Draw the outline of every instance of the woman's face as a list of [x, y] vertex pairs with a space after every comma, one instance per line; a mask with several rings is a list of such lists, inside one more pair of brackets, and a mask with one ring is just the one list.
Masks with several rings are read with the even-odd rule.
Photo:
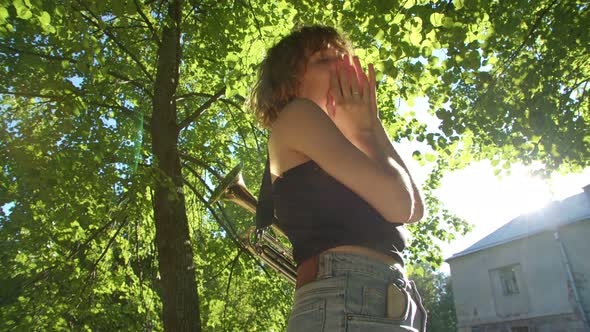
[[330, 84], [330, 73], [331, 69], [337, 62], [342, 60], [344, 53], [328, 45], [328, 47], [324, 49], [314, 53], [310, 56], [306, 65], [306, 69], [299, 86], [298, 97], [309, 99], [313, 101], [327, 113], [327, 95]]

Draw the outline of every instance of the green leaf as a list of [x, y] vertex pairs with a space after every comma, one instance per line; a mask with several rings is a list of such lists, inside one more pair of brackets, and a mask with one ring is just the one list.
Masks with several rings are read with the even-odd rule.
[[13, 2], [13, 6], [15, 7], [17, 14], [18, 17], [24, 20], [28, 20], [32, 17], [32, 13], [28, 6], [21, 0], [14, 0]]
[[417, 160], [421, 160], [422, 159], [421, 152], [417, 150], [412, 153], [412, 155], [413, 159]]
[[432, 15], [431, 13], [430, 20], [431, 24], [436, 27], [442, 26], [442, 22], [444, 15], [439, 13], [433, 13]]
[[14, 0], [13, 3], [13, 5], [16, 11], [18, 16], [18, 13], [22, 11], [28, 9], [22, 0]]
[[123, 1], [119, 0], [115, 0], [111, 2], [112, 6], [111, 10], [112, 10], [113, 15], [117, 16], [118, 17], [123, 15], [125, 11], [125, 4]]
[[6, 22], [6, 18], [8, 18], [9, 14], [6, 8], [2, 7], [0, 7], [0, 24], [5, 24]]
[[415, 5], [416, 3], [416, 1], [414, 0], [405, 0], [403, 4], [403, 8], [408, 9], [409, 9]]
[[442, 20], [442, 26], [449, 28], [453, 27], [454, 21], [451, 17], [445, 16], [444, 16]]
[[[127, 0], [124, 9], [125, 13], [129, 15], [133, 15], [137, 13], [137, 7], [134, 2], [133, 0]], [[138, 1], [138, 3], [142, 3], [140, 2]]]
[[42, 26], [46, 26], [50, 25], [51, 19], [49, 13], [45, 11], [43, 11], [41, 15], [38, 17], [39, 21], [40, 22]]
[[411, 33], [409, 38], [411, 43], [415, 46], [419, 46], [422, 40], [422, 36], [420, 32], [421, 31], [417, 31], [413, 30]]

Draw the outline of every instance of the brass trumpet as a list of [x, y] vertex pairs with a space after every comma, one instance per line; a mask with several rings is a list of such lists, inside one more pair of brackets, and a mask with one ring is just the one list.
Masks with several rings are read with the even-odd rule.
[[[260, 258], [272, 268], [295, 285], [297, 276], [296, 264], [293, 259], [292, 252], [290, 249], [284, 247], [277, 239], [275, 233], [285, 237], [287, 236], [278, 228], [278, 221], [275, 217], [271, 225], [258, 230], [253, 226], [239, 236], [239, 241], [254, 255]], [[213, 193], [209, 202], [211, 204], [221, 199], [234, 202], [253, 214], [256, 213], [257, 200], [249, 191], [246, 186], [241, 173], [243, 163], [238, 163], [223, 179], [220, 184]]]

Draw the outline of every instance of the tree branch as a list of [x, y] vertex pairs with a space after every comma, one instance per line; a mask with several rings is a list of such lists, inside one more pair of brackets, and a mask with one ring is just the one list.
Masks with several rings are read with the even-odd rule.
[[68, 58], [61, 56], [59, 56], [51, 55], [31, 50], [24, 50], [16, 48], [12, 46], [4, 45], [3, 45], [2, 49], [7, 50], [21, 54], [25, 54], [37, 56], [44, 59], [52, 61], [67, 61], [71, 63], [72, 64], [76, 64], [78, 61], [72, 58]]
[[[520, 45], [507, 59], [501, 67], [503, 67], [501, 72], [497, 76], [500, 77], [504, 72], [512, 63], [517, 56], [518, 56], [526, 44], [532, 37], [535, 31], [539, 26], [542, 20], [551, 8], [556, 4], [557, 0], [553, 0], [549, 5], [540, 12], [532, 26], [527, 35]], [[496, 75], [496, 71], [492, 72], [492, 76]]]
[[[66, 57], [47, 54], [39, 52], [19, 49], [11, 46], [3, 45], [2, 49], [14, 52], [19, 53], [37, 56], [44, 59], [51, 61], [67, 61], [72, 64], [77, 64], [78, 60], [71, 58]], [[131, 79], [122, 74], [112, 70], [109, 70], [107, 73], [112, 76], [121, 80], [122, 80], [122, 83], [130, 83], [141, 90], [145, 93], [152, 97], [151, 92], [147, 89], [139, 82]]]
[[208, 190], [208, 192], [213, 192], [213, 189], [209, 188], [209, 187], [207, 184], [196, 171], [185, 162], [184, 164], [183, 162], [183, 167], [189, 170], [190, 173], [194, 175], [193, 176], [199, 180], [204, 187], [204, 188]]
[[[229, 262], [225, 265], [225, 266], [212, 276], [203, 282], [203, 286], [205, 286], [210, 282], [218, 277], [219, 277], [220, 274], [228, 268], [230, 264], [233, 264], [233, 260]], [[239, 250], [237, 255], [241, 254], [241, 250], [240, 252]]]
[[147, 26], [141, 25], [132, 25], [122, 26], [124, 25], [118, 26], [113, 26], [115, 25], [111, 26], [110, 25], [110, 29], [118, 29], [122, 30], [127, 29], [144, 28], [148, 28]]
[[134, 113], [133, 110], [130, 109], [122, 105], [114, 105], [98, 102], [88, 101], [87, 103], [90, 105], [98, 106], [99, 107], [103, 107], [109, 109], [116, 109], [124, 111], [130, 113]]
[[194, 157], [190, 156], [191, 155], [180, 153], [179, 151], [179, 156], [183, 159], [185, 159], [193, 163], [206, 169], [214, 176], [215, 176], [218, 181], [221, 181], [223, 178], [219, 173], [208, 165]]
[[[525, 38], [517, 49], [511, 53], [509, 57], [498, 66], [491, 74], [494, 79], [489, 83], [484, 92], [478, 94], [476, 98], [472, 101], [471, 106], [471, 110], [476, 109], [482, 97], [488, 93], [493, 86], [500, 80], [501, 76], [505, 71], [511, 65], [513, 61], [518, 55], [522, 50], [528, 41], [533, 35], [535, 31], [538, 27], [541, 21], [551, 8], [556, 4], [557, 0], [553, 0], [548, 6], [542, 9]], [[501, 72], [497, 74], [499, 70]]]
[[217, 92], [207, 101], [203, 104], [194, 112], [181, 122], [178, 127], [178, 131], [180, 131], [189, 125], [197, 118], [201, 115], [200, 114], [210, 107], [212, 103], [219, 99], [224, 93], [225, 91], [225, 86], [224, 86]]
[[[256, 130], [252, 123], [253, 122], [248, 122], [249, 125], [252, 133], [255, 139], [256, 145], [257, 143], [257, 148], [258, 152], [261, 152], [261, 148], [258, 142], [258, 135], [256, 134]], [[235, 102], [230, 100], [226, 98], [221, 98], [220, 101], [227, 104], [232, 106], [239, 110], [242, 110], [242, 106], [241, 106]]]
[[[136, 113], [132, 110], [122, 105], [113, 105], [104, 103], [89, 101], [87, 101], [87, 104], [102, 107], [109, 109], [116, 109], [124, 111], [128, 113], [127, 115], [132, 116]], [[151, 116], [147, 115], [149, 114], [144, 114], [143, 116], [147, 123], [148, 127], [151, 126], [151, 120], [152, 122]]]
[[138, 12], [147, 25], [152, 34], [152, 38], [155, 42], [157, 44], [158, 48], [161, 46], [161, 42], [158, 37], [157, 33], [155, 29], [149, 20], [145, 15], [143, 12], [138, 0], [134, 0], [134, 2]]
[[[105, 248], [99, 257], [93, 264], [92, 269], [84, 284], [81, 291], [80, 290], [80, 294], [81, 296], [84, 292], [89, 283], [90, 279], [92, 278], [96, 271], [97, 266], [104, 257], [120, 232], [127, 222], [129, 216], [125, 216], [124, 220], [123, 220], [113, 236], [110, 239]], [[83, 298], [82, 295], [81, 298]]]
[[[234, 238], [230, 232], [228, 232], [228, 229], [232, 230], [226, 226], [224, 222], [222, 222], [215, 212], [215, 210], [209, 205], [207, 203], [203, 196], [199, 194], [195, 187], [190, 184], [186, 179], [183, 179], [185, 185], [187, 185], [191, 190], [205, 206], [220, 226], [226, 230], [227, 234], [230, 234], [230, 238], [236, 245], [240, 250], [246, 253], [248, 257], [252, 258], [256, 263], [266, 274], [270, 278], [271, 276], [264, 265], [248, 250], [244, 246], [238, 239]], [[223, 211], [223, 207], [219, 208]]]
[[243, 133], [242, 132], [240, 125], [238, 121], [236, 121], [235, 117], [230, 107], [228, 107], [228, 111], [230, 115], [231, 119], [234, 123], [234, 124], [237, 128], [238, 133], [243, 142], [245, 147], [247, 147], [247, 142], [245, 137]]
[[251, 12], [257, 28], [259, 35], [260, 39], [264, 42], [265, 42], [263, 35], [262, 35], [260, 23], [258, 20], [254, 11], [254, 9], [250, 0], [247, 0], [249, 9]]
[[228, 227], [217, 215], [214, 210], [212, 206], [208, 204], [207, 200], [203, 197], [193, 185], [185, 179], [183, 179], [184, 184], [190, 189], [201, 202], [210, 212], [219, 225], [223, 228], [230, 237], [237, 247], [248, 252], [249, 252], [244, 246], [244, 244], [240, 240], [234, 229], [232, 227]]
[[213, 95], [204, 93], [194, 92], [195, 93], [190, 93], [182, 95], [180, 95], [176, 97], [176, 101], [182, 101], [189, 98], [197, 96], [198, 97], [206, 97], [210, 98], [214, 96]]
[[107, 73], [112, 76], [121, 80], [122, 80], [122, 83], [130, 83], [134, 86], [138, 88], [148, 95], [151, 98], [153, 98], [153, 94], [144, 86], [139, 81], [135, 80], [133, 80], [123, 74], [117, 72], [110, 69]]
[[227, 302], [230, 287], [236, 262], [237, 262], [241, 253], [242, 252], [238, 252], [233, 261], [232, 264], [226, 288], [224, 299], [225, 305], [224, 303], [224, 308], [222, 321], [225, 323], [226, 312], [227, 310], [228, 300]]
[[78, 3], [81, 4], [92, 17], [92, 18], [88, 17], [85, 13], [80, 10], [80, 14], [90, 23], [100, 30], [102, 30], [110, 39], [112, 41], [125, 53], [130, 56], [133, 61], [139, 66], [142, 71], [146, 76], [152, 83], [155, 81], [145, 66], [136, 55], [126, 48], [124, 44], [119, 41], [109, 30], [108, 27], [102, 28], [100, 26], [97, 22], [101, 21], [90, 9], [82, 0], [78, 0]]
[[63, 98], [63, 96], [59, 95], [52, 95], [44, 94], [29, 92], [17, 92], [2, 90], [0, 90], [0, 94], [4, 94], [18, 96], [23, 97], [44, 98], [50, 99], [53, 100], [58, 100]]

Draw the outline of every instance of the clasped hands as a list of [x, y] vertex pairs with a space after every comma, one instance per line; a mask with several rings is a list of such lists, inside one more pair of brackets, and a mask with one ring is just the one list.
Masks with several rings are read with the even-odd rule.
[[330, 74], [330, 86], [327, 97], [327, 106], [328, 114], [334, 123], [347, 138], [353, 139], [362, 135], [373, 132], [380, 123], [378, 115], [376, 97], [376, 85], [374, 68], [372, 64], [368, 64], [368, 75], [363, 71], [358, 56], [352, 56], [352, 63], [349, 56], [345, 55], [343, 60], [339, 61], [332, 66]]

